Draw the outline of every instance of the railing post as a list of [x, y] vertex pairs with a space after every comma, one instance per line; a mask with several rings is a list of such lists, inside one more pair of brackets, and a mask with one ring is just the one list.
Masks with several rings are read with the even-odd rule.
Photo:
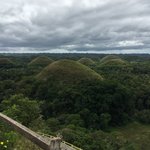
[[61, 140], [62, 142], [61, 138], [57, 137], [59, 138], [54, 138], [50, 141], [49, 150], [61, 150]]
[[38, 134], [26, 127], [12, 119], [1, 113], [0, 114], [0, 120], [4, 121], [5, 122], [12, 127], [13, 127], [14, 130], [21, 134], [32, 142], [34, 143], [44, 150], [83, 150], [79, 148], [74, 146], [71, 144], [61, 140], [63, 139], [59, 137], [51, 137], [53, 136], [48, 137], [44, 136], [44, 133], [43, 136], [39, 134]]

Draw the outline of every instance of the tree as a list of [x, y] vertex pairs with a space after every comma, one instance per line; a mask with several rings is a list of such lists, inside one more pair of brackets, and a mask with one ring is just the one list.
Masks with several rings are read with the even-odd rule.
[[103, 129], [107, 129], [109, 125], [109, 123], [111, 120], [111, 115], [107, 113], [102, 113], [100, 116], [100, 128]]
[[40, 115], [40, 105], [37, 101], [33, 100], [28, 99], [30, 98], [25, 97], [21, 94], [17, 94], [19, 95], [14, 95], [9, 98], [10, 99], [3, 100], [1, 104], [0, 103], [1, 110], [2, 108], [3, 113], [16, 120], [27, 126], [34, 120], [38, 118]]

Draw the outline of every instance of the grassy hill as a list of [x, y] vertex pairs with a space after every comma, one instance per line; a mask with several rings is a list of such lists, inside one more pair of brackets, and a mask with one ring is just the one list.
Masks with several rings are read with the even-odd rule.
[[118, 66], [116, 65], [121, 66], [119, 65], [123, 66], [121, 65], [127, 65], [127, 62], [115, 55], [108, 55], [104, 57], [100, 60], [101, 67], [102, 66]]
[[41, 57], [38, 57], [32, 60], [28, 65], [31, 66], [46, 66], [53, 62], [53, 60], [48, 57], [44, 56], [39, 56]]
[[104, 57], [99, 61], [102, 63], [107, 62], [105, 61], [116, 59], [120, 59], [118, 56], [114, 55], [108, 55]]
[[88, 58], [82, 58], [77, 61], [79, 62], [81, 62], [79, 63], [89, 66], [87, 65], [91, 65], [95, 63], [92, 59]]
[[50, 78], [54, 80], [61, 81], [69, 82], [71, 83], [80, 81], [85, 80], [91, 80], [96, 79], [100, 80], [103, 78], [100, 75], [93, 70], [86, 66], [78, 62], [71, 60], [61, 60], [54, 62], [49, 65], [40, 72], [37, 76], [38, 79], [43, 80], [48, 80]]
[[111, 60], [106, 60], [100, 64], [103, 65], [107, 66], [114, 65], [126, 65], [127, 63], [127, 62], [121, 59], [109, 59]]
[[0, 58], [0, 66], [7, 65], [13, 65], [13, 63], [10, 59], [6, 58]]

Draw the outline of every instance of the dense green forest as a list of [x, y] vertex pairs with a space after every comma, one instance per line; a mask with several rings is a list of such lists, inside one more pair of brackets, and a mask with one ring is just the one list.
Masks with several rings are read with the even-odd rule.
[[[0, 54], [0, 111], [37, 132], [41, 132], [46, 134], [55, 135], [59, 134], [62, 135], [63, 139], [85, 150], [150, 150], [150, 55], [109, 55], [87, 54]], [[29, 144], [25, 144], [25, 139], [22, 138], [9, 127], [0, 121], [0, 149], [13, 149], [18, 148], [19, 145], [22, 145], [22, 149], [27, 149], [28, 145], [30, 150], [35, 148]]]

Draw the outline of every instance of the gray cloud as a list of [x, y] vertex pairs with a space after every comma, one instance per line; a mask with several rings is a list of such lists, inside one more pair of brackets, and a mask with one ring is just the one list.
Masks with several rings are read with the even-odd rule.
[[150, 0], [134, 0], [130, 1], [122, 0], [62, 0], [21, 0], [2, 0], [0, 3], [0, 52], [95, 52], [99, 53], [104, 52], [123, 52], [136, 52], [140, 53], [149, 52], [150, 44]]

